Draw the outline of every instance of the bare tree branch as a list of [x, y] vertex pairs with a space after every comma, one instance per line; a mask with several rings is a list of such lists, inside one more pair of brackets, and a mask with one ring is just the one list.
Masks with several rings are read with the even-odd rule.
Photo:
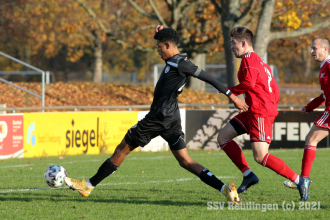
[[129, 2], [133, 7], [134, 8], [140, 13], [141, 13], [141, 14], [154, 19], [158, 19], [156, 16], [146, 12], [140, 7], [132, 0], [128, 0]]
[[243, 22], [250, 13], [252, 11], [253, 11], [254, 8], [253, 7], [256, 1], [257, 0], [251, 0], [249, 5], [237, 20], [236, 22], [237, 26], [241, 26]]
[[106, 32], [108, 31], [105, 27], [102, 21], [99, 19], [97, 17], [93, 10], [80, 0], [76, 0], [76, 2], [77, 2], [92, 16], [95, 20], [96, 18], [96, 21], [101, 29]]
[[137, 44], [132, 46], [132, 45], [127, 44], [125, 41], [119, 39], [115, 36], [112, 34], [110, 29], [106, 29], [101, 19], [98, 19], [98, 18], [94, 11], [88, 6], [80, 0], [76, 0], [88, 13], [89, 15], [95, 19], [96, 19], [98, 26], [99, 24], [100, 29], [106, 33], [107, 37], [115, 42], [125, 48], [131, 49], [139, 51], [147, 52], [152, 51], [155, 49], [151, 47], [147, 47], [145, 48], [142, 46]]
[[[189, 4], [184, 5], [184, 8], [181, 13], [180, 19], [181, 18], [182, 18], [182, 15], [186, 15], [191, 9], [193, 7], [198, 4], [200, 4], [206, 1], [204, 0], [194, 0], [196, 1], [192, 2]], [[184, 19], [181, 19], [181, 25], [182, 25], [187, 28], [186, 23], [184, 20]], [[183, 7], [179, 6], [182, 8], [183, 8]], [[180, 11], [179, 12], [180, 14]]]
[[189, 10], [193, 7], [198, 4], [204, 3], [206, 1], [204, 0], [197, 0], [193, 2], [192, 2], [188, 5], [184, 5], [187, 6], [183, 9], [182, 14], [183, 15], [187, 13], [188, 13]]
[[222, 9], [221, 8], [217, 3], [215, 0], [211, 0], [211, 1], [215, 8], [217, 12], [217, 13], [218, 18], [222, 13]]
[[[256, 22], [257, 22], [258, 18], [257, 16], [255, 16], [251, 17], [245, 24], [242, 25], [245, 26], [250, 27], [250, 26]], [[260, 11], [262, 10], [255, 10], [259, 12]]]
[[330, 25], [330, 21], [325, 21], [321, 23], [319, 23], [310, 27], [297, 29], [298, 30], [287, 32], [287, 31], [271, 33], [270, 36], [270, 42], [271, 40], [287, 38], [296, 37], [314, 32], [322, 28], [324, 28]]
[[[149, 0], [149, 4], [150, 4], [157, 17], [157, 19], [164, 27], [168, 27], [167, 23], [165, 22], [163, 18], [159, 12], [157, 8], [153, 2], [152, 0]], [[132, 0], [128, 0], [130, 1]]]
[[169, 8], [172, 9], [173, 1], [171, 0], [165, 0], [166, 3]]
[[183, 7], [187, 5], [187, 0], [183, 0], [178, 3], [180, 4], [177, 4], [177, 1], [173, 1], [172, 6], [172, 13], [171, 22], [170, 26], [175, 29], [177, 29], [179, 22], [183, 16], [187, 14], [181, 12]]
[[156, 50], [152, 47], [144, 47], [140, 45], [137, 44], [132, 46], [132, 45], [127, 44], [125, 41], [119, 39], [112, 34], [110, 33], [106, 33], [107, 37], [115, 42], [120, 45], [124, 47], [124, 48], [131, 49], [138, 51], [147, 52], [153, 51]]
[[195, 43], [197, 42], [190, 42], [183, 44], [179, 44], [180, 48], [185, 48], [184, 52], [206, 52], [207, 50], [207, 49], [199, 47], [199, 46], [203, 46], [207, 44], [212, 43], [213, 41], [218, 39], [218, 37], [212, 37], [214, 38], [209, 38], [208, 40], [201, 42]]
[[155, 27], [155, 25], [150, 25], [146, 26], [140, 27], [131, 32], [131, 34], [134, 34], [138, 32], [138, 31], [150, 29], [152, 28], [153, 30]]

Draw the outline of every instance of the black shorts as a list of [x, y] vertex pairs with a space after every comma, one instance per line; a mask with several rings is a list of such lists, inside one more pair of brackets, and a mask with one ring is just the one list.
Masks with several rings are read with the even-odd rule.
[[157, 117], [153, 117], [151, 118], [145, 118], [140, 121], [135, 125], [129, 129], [124, 138], [126, 143], [135, 148], [139, 146], [143, 147], [149, 143], [154, 137], [160, 136], [166, 141], [167, 141], [171, 150], [178, 150], [173, 148], [173, 144], [174, 145], [178, 142], [180, 138], [184, 139], [184, 134], [182, 130], [181, 123], [180, 119], [173, 120], [171, 121], [161, 120]]

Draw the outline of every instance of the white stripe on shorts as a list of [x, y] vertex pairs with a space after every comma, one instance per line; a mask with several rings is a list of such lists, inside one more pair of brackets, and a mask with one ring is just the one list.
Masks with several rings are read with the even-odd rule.
[[325, 111], [323, 114], [323, 116], [316, 122], [318, 126], [319, 125], [323, 125], [323, 124], [328, 117], [329, 116], [329, 112]]
[[264, 124], [264, 118], [260, 117], [258, 117], [258, 122], [259, 134], [259, 138], [261, 141], [265, 141], [265, 137]]

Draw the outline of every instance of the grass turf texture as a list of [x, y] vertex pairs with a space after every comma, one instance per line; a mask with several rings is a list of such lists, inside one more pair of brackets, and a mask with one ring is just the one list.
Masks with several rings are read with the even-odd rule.
[[[195, 176], [180, 167], [170, 152], [152, 153], [137, 152], [128, 156], [117, 172], [100, 183], [87, 198], [81, 197], [79, 193], [72, 191], [65, 186], [58, 189], [51, 188], [44, 182], [43, 173], [50, 164], [61, 164], [67, 171], [70, 178], [90, 178], [109, 155], [85, 155], [57, 157], [10, 159], [0, 161], [0, 213], [1, 219], [139, 219], [296, 219], [327, 219], [330, 214], [330, 203], [329, 196], [330, 180], [328, 171], [330, 154], [330, 149], [318, 149], [311, 173], [311, 182], [309, 204], [299, 203], [299, 195], [298, 190], [286, 188], [283, 184], [284, 178], [270, 170], [256, 163], [253, 159], [252, 150], [243, 150], [252, 170], [258, 175], [260, 182], [241, 195], [244, 203], [265, 204], [278, 204], [278, 210], [230, 210], [225, 198], [221, 193], [206, 185]], [[194, 151], [189, 153], [194, 160], [208, 168], [225, 183], [234, 182], [238, 187], [242, 180], [242, 174], [223, 152], [216, 152]], [[281, 158], [299, 175], [303, 149], [295, 150], [272, 150], [272, 154]], [[225, 202], [224, 210], [209, 210], [208, 202]], [[292, 204], [293, 200], [296, 208], [292, 211], [282, 209], [283, 201]], [[309, 209], [314, 206], [317, 210], [300, 210], [299, 206]]]

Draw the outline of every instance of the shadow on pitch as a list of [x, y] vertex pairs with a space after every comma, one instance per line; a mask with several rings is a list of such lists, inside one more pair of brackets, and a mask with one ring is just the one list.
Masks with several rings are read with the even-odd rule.
[[[189, 197], [187, 197], [187, 201], [174, 201], [183, 199], [173, 191], [169, 192], [165, 192], [162, 190], [153, 190], [149, 192], [138, 190], [123, 190], [126, 191], [130, 191], [135, 195], [129, 195], [129, 192], [121, 197], [118, 196], [118, 191], [124, 191], [122, 190], [116, 190], [116, 198], [110, 198], [106, 196], [112, 193], [110, 192], [105, 194], [101, 192], [96, 193], [87, 198], [82, 197], [76, 192], [71, 192], [71, 190], [66, 190], [62, 191], [57, 191], [57, 193], [45, 193], [40, 191], [38, 192], [15, 192], [3, 194], [0, 194], [0, 201], [3, 202], [15, 201], [26, 202], [38, 201], [61, 202], [82, 202], [103, 203], [107, 204], [112, 203], [130, 204], [153, 205], [178, 206], [205, 206], [207, 201], [200, 201], [205, 198], [194, 198], [194, 200], [201, 200], [199, 201], [192, 201], [194, 196], [193, 194]], [[142, 196], [136, 195], [137, 192], [141, 194], [147, 193], [151, 194], [160, 192], [156, 199], [155, 196], [150, 196], [146, 195]], [[164, 199], [162, 195], [166, 195], [168, 198]], [[179, 191], [182, 193], [182, 190]], [[171, 190], [164, 190], [169, 191]]]
[[[188, 195], [185, 201], [177, 201], [182, 199], [179, 195], [172, 191], [166, 190], [156, 190], [148, 193], [155, 193], [160, 192], [155, 199], [155, 196], [148, 196], [130, 195], [126, 195], [118, 196], [118, 191], [124, 191], [122, 190], [117, 190], [116, 189], [117, 193], [115, 193], [116, 198], [109, 198], [108, 195], [111, 195], [111, 192], [107, 193], [101, 192], [96, 193], [87, 198], [82, 197], [76, 192], [72, 192], [68, 190], [58, 191], [54, 193], [50, 194], [48, 193], [24, 192], [17, 192], [2, 194], [0, 194], [0, 201], [5, 203], [6, 202], [17, 201], [22, 202], [45, 201], [57, 203], [62, 202], [89, 203], [110, 204], [124, 204], [128, 205], [132, 204], [137, 205], [151, 205], [174, 206], [206, 206], [208, 201], [224, 202], [224, 208], [228, 208], [228, 204], [225, 199], [221, 194], [216, 198], [212, 196], [208, 197], [203, 196], [199, 195], [195, 198], [194, 193], [189, 193], [185, 191], [184, 194]], [[330, 207], [330, 205], [324, 205], [320, 204], [320, 210], [328, 210]], [[274, 202], [279, 204], [279, 208], [281, 211], [281, 202]], [[134, 192], [139, 190], [124, 190]], [[138, 192], [142, 194], [146, 193], [146, 191]], [[181, 193], [185, 190], [180, 190]], [[168, 198], [164, 198], [165, 195]], [[247, 200], [244, 201], [247, 203]]]

